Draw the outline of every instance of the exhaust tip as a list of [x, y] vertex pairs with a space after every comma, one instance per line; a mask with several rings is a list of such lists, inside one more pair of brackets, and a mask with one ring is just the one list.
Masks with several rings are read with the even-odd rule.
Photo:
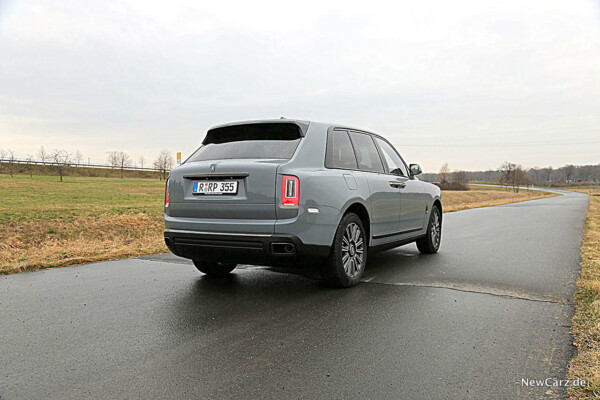
[[290, 243], [272, 243], [271, 246], [271, 250], [274, 255], [292, 255], [296, 253], [294, 244]]

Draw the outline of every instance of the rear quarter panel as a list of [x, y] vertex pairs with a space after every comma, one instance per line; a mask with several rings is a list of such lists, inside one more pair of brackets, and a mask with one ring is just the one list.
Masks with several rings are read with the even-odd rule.
[[[296, 216], [290, 216], [285, 208], [278, 204], [277, 217], [275, 232], [293, 234], [297, 236], [306, 244], [324, 245], [331, 246], [335, 232], [344, 211], [353, 203], [358, 202], [366, 206], [365, 199], [369, 197], [368, 186], [360, 174], [354, 171], [350, 171], [325, 168], [324, 164], [326, 147], [327, 131], [329, 125], [315, 123], [311, 123], [305, 137], [294, 156], [288, 163], [280, 165], [278, 169], [278, 176], [293, 175], [298, 177], [300, 182], [300, 194], [298, 212]], [[354, 176], [357, 183], [355, 188], [351, 189], [352, 185], [347, 183], [344, 174]], [[318, 208], [319, 214], [308, 213], [307, 208]], [[281, 191], [281, 179], [278, 179], [278, 186], [277, 190]]]

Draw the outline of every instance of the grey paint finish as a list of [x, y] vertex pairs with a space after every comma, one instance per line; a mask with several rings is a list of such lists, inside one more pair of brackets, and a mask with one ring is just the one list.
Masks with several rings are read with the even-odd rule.
[[[244, 233], [278, 233], [294, 235], [305, 244], [330, 246], [333, 241], [335, 230], [346, 211], [352, 204], [362, 204], [371, 215], [371, 235], [387, 237], [371, 239], [372, 246], [400, 239], [417, 238], [424, 235], [429, 214], [433, 201], [440, 198], [440, 190], [436, 186], [407, 178], [402, 179], [406, 184], [405, 188], [391, 187], [389, 181], [398, 179], [396, 175], [326, 168], [324, 164], [328, 132], [337, 125], [313, 122], [286, 120], [252, 121], [252, 123], [283, 123], [296, 122], [306, 128], [295, 153], [290, 160], [218, 160], [186, 163], [172, 170], [169, 180], [170, 206], [165, 208], [165, 224], [167, 229]], [[210, 175], [210, 164], [216, 164], [216, 174], [249, 175], [239, 179], [238, 196], [195, 196], [191, 194], [193, 179], [184, 178], [196, 175]], [[282, 175], [298, 176], [300, 183], [299, 207], [295, 209], [280, 206]], [[308, 216], [306, 211], [308, 207], [320, 209], [318, 217]]]
[[431, 257], [421, 256], [412, 245], [373, 256], [364, 283], [350, 290], [331, 289], [301, 275], [285, 275], [260, 268], [242, 267], [229, 279], [214, 279], [199, 275], [189, 261], [164, 255], [0, 277], [0, 395], [2, 399], [157, 398], [347, 398], [403, 398], [424, 399], [565, 397], [565, 390], [520, 387], [520, 378], [563, 377], [574, 351], [569, 333], [574, 288], [587, 201], [586, 195], [572, 194], [560, 197], [445, 214], [445, 250]]
[[397, 179], [384, 173], [361, 172], [357, 172], [365, 183], [369, 190], [370, 194], [367, 198], [367, 202], [370, 206], [371, 228], [371, 232], [373, 237], [383, 236], [393, 234], [399, 231], [401, 209], [400, 194], [400, 188], [390, 186], [390, 181]]
[[401, 210], [399, 222], [399, 231], [420, 230], [426, 228], [426, 216], [428, 216], [428, 207], [430, 208], [432, 203], [431, 198], [426, 190], [426, 183], [416, 180], [404, 179], [405, 187], [399, 189], [400, 193]]

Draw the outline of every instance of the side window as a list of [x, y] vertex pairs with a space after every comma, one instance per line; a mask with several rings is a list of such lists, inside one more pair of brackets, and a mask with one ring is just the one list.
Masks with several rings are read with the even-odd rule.
[[375, 141], [376, 141], [384, 157], [387, 164], [389, 170], [388, 172], [395, 175], [399, 175], [409, 177], [408, 171], [406, 166], [398, 154], [389, 143], [379, 138], [375, 137]]
[[358, 163], [359, 169], [372, 172], [384, 172], [384, 170], [382, 162], [376, 147], [370, 135], [356, 132], [350, 132], [350, 135]]
[[358, 169], [357, 163], [350, 140], [346, 131], [334, 130], [329, 133], [327, 147], [325, 165], [329, 168]]

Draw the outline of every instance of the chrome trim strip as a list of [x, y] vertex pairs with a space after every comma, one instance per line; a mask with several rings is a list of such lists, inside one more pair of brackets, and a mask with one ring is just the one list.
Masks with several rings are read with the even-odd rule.
[[270, 234], [246, 233], [217, 232], [195, 231], [167, 229], [164, 233], [169, 233], [192, 234], [210, 235], [237, 236], [261, 237], [270, 237], [274, 235]]
[[415, 228], [417, 229], [413, 229], [402, 231], [386, 234], [375, 236], [373, 236], [373, 239], [379, 239], [393, 236], [411, 233], [419, 231], [423, 229], [424, 228]]
[[223, 178], [238, 179], [242, 179], [247, 177], [250, 175], [247, 173], [242, 173], [233, 172], [229, 173], [217, 173], [199, 174], [195, 174], [183, 175], [183, 178], [188, 179], [194, 179], [215, 178]]

